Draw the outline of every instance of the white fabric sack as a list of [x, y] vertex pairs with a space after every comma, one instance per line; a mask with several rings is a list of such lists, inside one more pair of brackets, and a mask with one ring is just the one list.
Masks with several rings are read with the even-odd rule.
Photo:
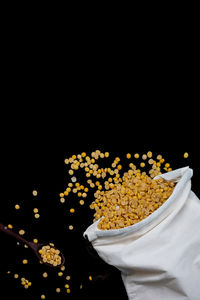
[[121, 229], [107, 230], [101, 230], [97, 228], [99, 220], [88, 227], [84, 233], [84, 237], [88, 237], [94, 248], [102, 259], [109, 264], [114, 266], [120, 270], [129, 300], [177, 300], [181, 299], [200, 300], [200, 201], [197, 197], [191, 190], [191, 179], [193, 172], [189, 167], [179, 169], [157, 176], [155, 179], [160, 177], [177, 182], [172, 194], [163, 205], [146, 218], [135, 224]]

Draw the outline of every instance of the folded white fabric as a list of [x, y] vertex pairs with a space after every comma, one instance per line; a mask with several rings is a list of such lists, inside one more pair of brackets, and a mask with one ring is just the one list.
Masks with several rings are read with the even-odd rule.
[[156, 178], [160, 177], [178, 182], [177, 183], [172, 194], [162, 206], [145, 219], [133, 225], [121, 229], [107, 230], [100, 230], [97, 226], [100, 220], [88, 227], [84, 234], [92, 244], [94, 248], [102, 259], [109, 264], [114, 266], [120, 270], [127, 293], [130, 300], [177, 300], [181, 299], [200, 300], [200, 201], [197, 197], [191, 190], [191, 178], [194, 172], [188, 167], [179, 169], [157, 176]]

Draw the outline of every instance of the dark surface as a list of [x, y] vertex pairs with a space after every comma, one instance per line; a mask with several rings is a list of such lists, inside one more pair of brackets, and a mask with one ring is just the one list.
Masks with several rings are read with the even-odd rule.
[[[137, 128], [129, 122], [117, 133], [115, 124], [109, 128], [98, 126], [85, 127], [80, 125], [75, 127], [71, 121], [66, 122], [66, 131], [63, 123], [54, 127], [55, 123], [45, 123], [39, 127], [37, 117], [34, 121], [37, 126], [30, 126], [30, 122], [18, 126], [12, 130], [8, 140], [3, 142], [2, 167], [3, 183], [1, 189], [2, 198], [1, 202], [0, 219], [3, 224], [12, 223], [15, 230], [26, 229], [25, 238], [32, 240], [35, 236], [41, 242], [53, 242], [64, 253], [66, 260], [66, 269], [63, 274], [71, 276], [70, 284], [71, 294], [67, 295], [64, 291], [58, 294], [54, 291], [58, 287], [63, 287], [65, 280], [57, 275], [58, 270], [51, 270], [38, 263], [37, 257], [29, 249], [25, 249], [22, 245], [16, 245], [16, 241], [0, 232], [1, 245], [0, 250], [1, 258], [0, 281], [1, 290], [5, 292], [2, 300], [11, 299], [15, 296], [25, 299], [39, 299], [42, 293], [46, 294], [46, 299], [120, 299], [125, 300], [127, 297], [119, 271], [105, 263], [100, 259], [88, 254], [82, 234], [92, 222], [93, 211], [89, 210], [88, 203], [92, 201], [92, 193], [86, 200], [83, 207], [73, 202], [75, 198], [71, 195], [64, 205], [59, 202], [59, 193], [63, 191], [70, 179], [67, 173], [67, 169], [64, 163], [65, 158], [84, 151], [90, 154], [93, 150], [109, 151], [112, 158], [116, 156], [123, 158], [127, 152], [133, 153], [138, 152], [142, 154], [150, 150], [155, 154], [162, 154], [166, 161], [170, 162], [173, 169], [189, 165], [194, 171], [192, 182], [192, 190], [200, 197], [199, 183], [200, 167], [198, 153], [198, 147], [189, 131], [173, 131], [169, 128], [164, 128], [161, 134], [156, 127], [152, 130], [150, 127], [142, 128], [137, 123]], [[32, 281], [32, 285], [27, 291], [22, 287], [19, 279], [13, 279], [14, 272]], [[38, 207], [41, 216], [37, 221], [33, 216], [33, 207]], [[72, 216], [67, 212], [72, 202], [77, 212]], [[21, 204], [21, 208], [18, 212], [13, 208], [16, 203]], [[50, 275], [45, 280], [41, 275], [45, 270]], [[186, 150], [190, 155], [187, 160], [183, 158], [183, 154]], [[24, 257], [30, 261], [28, 265], [21, 264]], [[66, 228], [70, 224], [74, 224], [74, 230], [70, 231]], [[91, 281], [87, 280], [89, 275], [100, 279]], [[38, 192], [38, 197], [33, 197], [32, 192], [35, 188]], [[5, 272], [11, 271], [10, 276]], [[101, 276], [107, 278], [103, 280]], [[80, 291], [81, 283], [83, 287]]]

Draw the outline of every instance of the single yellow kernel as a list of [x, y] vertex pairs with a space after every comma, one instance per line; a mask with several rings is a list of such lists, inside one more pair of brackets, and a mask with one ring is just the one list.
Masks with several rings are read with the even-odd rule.
[[70, 213], [74, 213], [75, 211], [74, 207], [73, 209], [72, 207], [70, 210]]
[[20, 209], [20, 205], [16, 204], [15, 207], [16, 210], [19, 210]]
[[38, 208], [34, 208], [33, 211], [34, 213], [38, 213]]
[[68, 289], [65, 291], [69, 294], [71, 291], [72, 290]]
[[28, 262], [27, 258], [26, 260], [25, 258], [22, 262], [23, 264], [27, 264]]
[[188, 158], [189, 157], [189, 153], [187, 152], [185, 152], [183, 156], [185, 157], [183, 158]]
[[56, 292], [59, 293], [60, 293], [61, 289], [60, 288], [56, 288]]
[[79, 192], [77, 193], [78, 197], [81, 197], [83, 195], [81, 194], [83, 193]]
[[73, 175], [74, 173], [75, 172], [71, 169], [68, 171], [69, 175]]
[[38, 214], [39, 213], [35, 214], [35, 218], [37, 219], [41, 216]]
[[31, 286], [32, 284], [32, 282], [28, 282], [28, 286]]
[[60, 198], [60, 202], [63, 203], [65, 203], [65, 198]]
[[45, 272], [41, 275], [45, 278], [49, 277], [48, 276], [48, 273], [46, 272]]
[[65, 164], [69, 164], [69, 159], [66, 159], [64, 160]]
[[162, 159], [162, 155], [158, 154], [160, 155], [157, 155], [157, 160], [161, 160]]
[[22, 235], [26, 234], [25, 233], [25, 231], [23, 230], [19, 230], [19, 234]]
[[84, 192], [88, 192], [90, 190], [87, 188], [88, 187], [84, 188]]
[[65, 284], [64, 288], [65, 286], [65, 288], [69, 288], [69, 284]]
[[167, 162], [165, 165], [166, 168], [169, 168], [170, 166], [169, 162], [168, 164]]
[[68, 275], [67, 277], [66, 275], [66, 280], [70, 280], [71, 278], [72, 277]]
[[152, 152], [150, 151], [147, 152], [147, 157], [150, 158], [152, 157]]
[[145, 163], [143, 162], [141, 162], [140, 165], [141, 167], [145, 167]]
[[34, 195], [32, 196], [37, 196], [38, 192], [35, 190], [33, 190], [32, 194]]
[[38, 243], [38, 239], [36, 238], [34, 238], [33, 241], [34, 243]]
[[147, 155], [145, 154], [143, 154], [142, 157], [143, 160], [146, 160], [147, 159]]
[[118, 165], [117, 168], [119, 170], [123, 169], [122, 168], [122, 165]]
[[84, 157], [86, 157], [86, 153], [84, 152], [82, 152], [81, 156]]
[[12, 271], [7, 271], [7, 274], [10, 274], [11, 272]]
[[89, 278], [90, 282], [92, 280], [92, 276], [90, 274]]
[[63, 271], [65, 270], [65, 266], [63, 266], [60, 268], [62, 272]]
[[109, 157], [109, 152], [105, 152], [105, 154], [104, 154], [106, 158]]
[[8, 224], [8, 228], [11, 229], [13, 228], [13, 225], [12, 224]]
[[64, 197], [64, 193], [60, 193], [59, 195], [60, 197]]
[[71, 230], [73, 230], [73, 225], [69, 225], [69, 227], [67, 227]]
[[16, 279], [20, 276], [18, 274], [14, 274], [14, 278]]
[[127, 153], [126, 156], [129, 160], [131, 158], [131, 154], [129, 153]]
[[82, 205], [84, 205], [84, 200], [80, 200], [79, 203]]
[[63, 276], [63, 272], [58, 272], [58, 276], [61, 276], [59, 277]]
[[135, 153], [134, 156], [136, 159], [139, 158], [139, 154], [137, 153]]
[[41, 297], [41, 299], [45, 299], [46, 298], [44, 294], [42, 294]]

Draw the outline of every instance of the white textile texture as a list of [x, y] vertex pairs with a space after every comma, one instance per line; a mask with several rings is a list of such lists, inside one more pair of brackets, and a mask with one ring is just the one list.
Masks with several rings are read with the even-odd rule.
[[156, 178], [160, 177], [177, 182], [172, 194], [162, 206], [145, 219], [133, 225], [121, 229], [107, 230], [101, 230], [97, 227], [99, 220], [88, 227], [84, 234], [89, 240], [99, 255], [105, 262], [118, 268], [121, 272], [123, 282], [130, 300], [182, 300], [186, 299], [193, 300], [200, 300], [200, 201], [197, 197], [191, 190], [191, 178], [194, 172], [189, 167], [185, 167], [157, 176]]

